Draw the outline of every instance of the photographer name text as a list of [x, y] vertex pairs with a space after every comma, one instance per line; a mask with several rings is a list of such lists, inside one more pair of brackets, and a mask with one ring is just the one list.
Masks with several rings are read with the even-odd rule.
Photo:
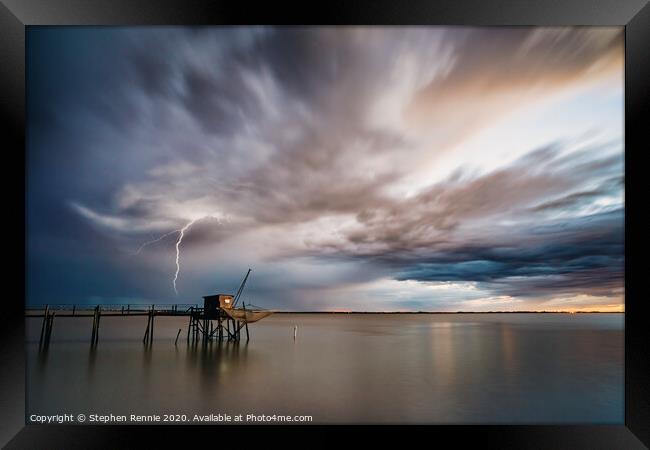
[[67, 414], [44, 415], [32, 414], [28, 417], [31, 423], [48, 424], [81, 423], [107, 424], [122, 423], [267, 423], [278, 422], [282, 423], [299, 422], [312, 422], [313, 418], [311, 415], [251, 414], [231, 414], [221, 413], [202, 415], [196, 414], [192, 415], [182, 414], [163, 414], [143, 415], [131, 414], [127, 415], [105, 414]]

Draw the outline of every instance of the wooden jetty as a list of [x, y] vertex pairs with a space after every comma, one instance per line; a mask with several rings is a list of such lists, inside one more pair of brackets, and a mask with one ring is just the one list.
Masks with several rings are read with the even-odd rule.
[[[238, 342], [241, 338], [241, 330], [245, 329], [246, 341], [250, 339], [248, 324], [262, 319], [273, 313], [249, 304], [248, 308], [243, 302], [241, 309], [237, 306], [251, 270], [249, 270], [235, 295], [220, 294], [203, 297], [203, 307], [197, 304], [147, 305], [47, 305], [28, 308], [25, 313], [26, 317], [43, 318], [40, 336], [39, 347], [43, 349], [49, 346], [55, 317], [80, 318], [92, 318], [92, 330], [90, 336], [90, 343], [93, 348], [98, 344], [101, 318], [106, 316], [111, 317], [147, 316], [147, 321], [142, 342], [146, 345], [152, 345], [154, 337], [155, 317], [182, 316], [188, 317], [186, 339], [188, 343], [208, 343], [212, 341], [227, 341]], [[175, 343], [177, 343], [181, 330], [180, 328]]]

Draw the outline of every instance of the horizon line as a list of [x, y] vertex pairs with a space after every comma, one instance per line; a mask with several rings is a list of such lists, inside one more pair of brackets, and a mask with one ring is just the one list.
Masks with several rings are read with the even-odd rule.
[[525, 310], [503, 311], [498, 310], [490, 311], [413, 311], [329, 311], [293, 311], [277, 310], [273, 313], [288, 314], [288, 313], [295, 314], [303, 313], [312, 314], [483, 314], [481, 313], [490, 314], [521, 313], [568, 313], [572, 314], [579, 313], [623, 313], [626, 311], [608, 311], [592, 310], [582, 311], [560, 310]]
[[[446, 311], [408, 310], [403, 311], [395, 310], [374, 311], [352, 310], [289, 310], [276, 310], [269, 308], [268, 310], [278, 314], [513, 314], [517, 313], [522, 314], [526, 313], [531, 314], [544, 314], [555, 313], [574, 314], [597, 313], [625, 313], [625, 310], [502, 310], [474, 311], [470, 310]], [[47, 304], [25, 305], [25, 310], [43, 309], [47, 306], [55, 309], [58, 307], [75, 307], [80, 308], [100, 306], [104, 306], [111, 309], [129, 306], [135, 307], [152, 306], [150, 303], [136, 304], [75, 304]], [[163, 303], [159, 304], [153, 304], [153, 306], [173, 306], [182, 304], [168, 303]]]

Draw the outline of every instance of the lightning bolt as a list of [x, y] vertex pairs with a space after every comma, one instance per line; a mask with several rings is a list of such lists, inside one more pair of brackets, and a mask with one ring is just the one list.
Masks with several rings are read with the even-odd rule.
[[138, 254], [146, 247], [160, 241], [166, 237], [178, 232], [178, 237], [175, 244], [175, 248], [176, 252], [175, 261], [176, 268], [172, 282], [174, 291], [178, 295], [177, 285], [176, 284], [180, 271], [180, 246], [186, 233], [193, 224], [204, 219], [215, 216], [206, 216], [194, 219], [189, 222], [182, 228], [177, 230], [173, 230], [157, 238], [142, 244], [134, 254], [134, 256]]
[[181, 232], [180, 228], [179, 230], [174, 230], [164, 234], [161, 236], [157, 238], [150, 241], [144, 243], [134, 252], [133, 256], [136, 256], [146, 247], [160, 241], [166, 237], [172, 235], [172, 234]]
[[176, 284], [180, 270], [180, 245], [183, 239], [185, 233], [196, 221], [204, 219], [202, 218], [198, 219], [194, 219], [189, 222], [181, 229], [175, 246], [176, 250], [176, 257], [175, 261], [176, 265], [176, 269], [173, 280], [173, 288], [177, 296], [178, 294]]

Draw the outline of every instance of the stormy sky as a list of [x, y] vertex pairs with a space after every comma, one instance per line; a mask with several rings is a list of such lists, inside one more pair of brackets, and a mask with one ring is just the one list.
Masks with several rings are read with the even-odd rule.
[[27, 35], [27, 291], [29, 303], [196, 303], [203, 294], [234, 292], [248, 267], [253, 270], [243, 301], [280, 310], [419, 310], [434, 311], [533, 310], [623, 310], [624, 272], [623, 34], [621, 28], [328, 27], [324, 28], [209, 27], [192, 28], [29, 27]]

